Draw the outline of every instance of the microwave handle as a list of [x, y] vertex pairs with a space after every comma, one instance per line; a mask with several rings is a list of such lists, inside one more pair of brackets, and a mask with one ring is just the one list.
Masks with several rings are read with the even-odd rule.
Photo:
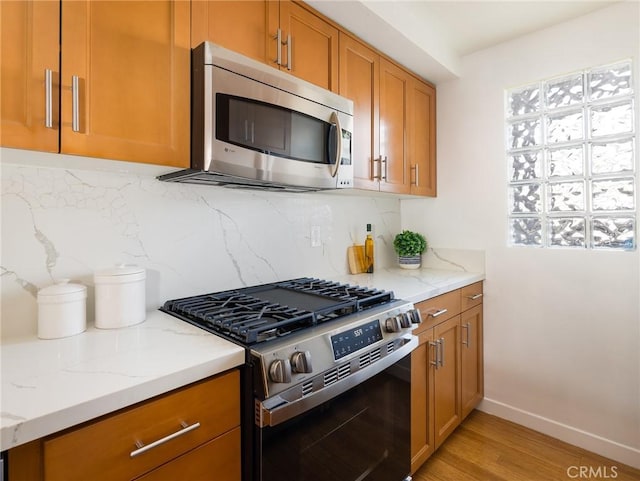
[[337, 112], [333, 111], [330, 118], [330, 123], [335, 126], [336, 136], [336, 148], [335, 165], [332, 172], [332, 177], [336, 176], [340, 167], [341, 162], [342, 144], [342, 131], [340, 121]]

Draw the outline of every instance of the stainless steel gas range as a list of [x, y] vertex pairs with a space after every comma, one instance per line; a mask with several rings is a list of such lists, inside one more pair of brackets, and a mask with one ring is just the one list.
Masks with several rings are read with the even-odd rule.
[[391, 292], [310, 278], [302, 278], [281, 282], [167, 301], [161, 310], [246, 347], [246, 362], [243, 368], [243, 481], [401, 481], [410, 479], [410, 353], [418, 343], [411, 331], [422, 319], [411, 303], [395, 299]]

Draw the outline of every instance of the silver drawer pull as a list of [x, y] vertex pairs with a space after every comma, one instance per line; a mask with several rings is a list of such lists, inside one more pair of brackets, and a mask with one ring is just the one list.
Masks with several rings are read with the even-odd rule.
[[468, 296], [466, 297], [470, 300], [475, 300], [479, 299], [483, 297], [483, 294], [481, 293], [477, 294]]
[[199, 421], [191, 425], [187, 425], [185, 422], [181, 422], [182, 429], [176, 432], [158, 440], [146, 445], [140, 441], [136, 441], [136, 447], [138, 448], [130, 453], [130, 457], [132, 458], [137, 456], [162, 444], [163, 444], [175, 438], [183, 435], [200, 427]]
[[448, 312], [448, 309], [444, 308], [440, 309], [433, 309], [431, 310], [427, 313], [428, 317], [432, 317], [435, 318], [439, 316]]

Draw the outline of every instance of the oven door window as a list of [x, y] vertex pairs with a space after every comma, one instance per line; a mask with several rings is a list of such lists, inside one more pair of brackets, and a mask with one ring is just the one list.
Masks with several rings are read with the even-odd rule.
[[263, 153], [319, 164], [335, 164], [335, 127], [330, 123], [287, 108], [239, 97], [218, 93], [216, 97], [216, 138], [225, 142]]
[[262, 466], [262, 475], [257, 478], [262, 481], [403, 481], [410, 473], [410, 365], [407, 357], [379, 374], [339, 396], [315, 408], [280, 425], [262, 429], [261, 436]]

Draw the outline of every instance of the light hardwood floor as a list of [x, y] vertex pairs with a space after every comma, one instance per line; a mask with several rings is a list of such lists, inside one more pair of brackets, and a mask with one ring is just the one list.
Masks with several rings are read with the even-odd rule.
[[575, 480], [640, 481], [640, 471], [524, 427], [485, 413], [474, 410], [463, 423], [413, 476], [413, 481], [571, 481]]

